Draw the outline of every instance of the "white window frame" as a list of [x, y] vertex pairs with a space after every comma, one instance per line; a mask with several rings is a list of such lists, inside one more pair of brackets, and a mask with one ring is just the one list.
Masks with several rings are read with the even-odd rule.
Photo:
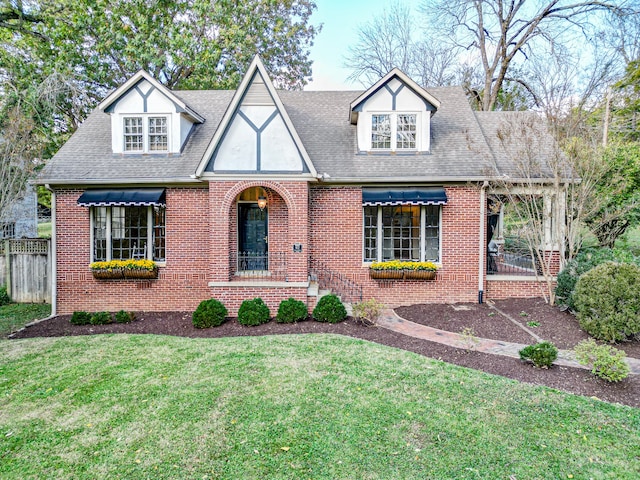
[[[370, 151], [375, 152], [411, 152], [420, 151], [421, 143], [421, 112], [417, 111], [374, 111], [369, 114], [368, 130], [369, 134], [368, 138]], [[411, 115], [415, 116], [415, 147], [411, 148], [398, 148], [397, 136], [398, 132], [398, 115]], [[373, 148], [373, 116], [388, 115], [390, 120], [391, 136], [390, 148]]]
[[[365, 258], [366, 253], [365, 236], [365, 219], [364, 210], [368, 206], [363, 206], [362, 211], [362, 254], [363, 264], [368, 265], [374, 262], [378, 262], [383, 261], [383, 251], [384, 247], [383, 242], [383, 208], [388, 206], [382, 205], [368, 207], [378, 208], [377, 209], [376, 238], [376, 247], [377, 251], [375, 260], [369, 260]], [[420, 262], [431, 261], [438, 265], [442, 265], [442, 205], [434, 205], [438, 207], [438, 260], [425, 260], [426, 234], [426, 204], [420, 207], [420, 235], [419, 239], [420, 245]], [[402, 206], [400, 205], [390, 205], [390, 207], [395, 206]]]
[[[123, 114], [121, 120], [121, 129], [122, 151], [125, 154], [164, 154], [170, 152], [171, 140], [171, 114], [165, 113], [146, 113], [144, 114]], [[128, 118], [142, 118], [142, 127], [143, 147], [139, 150], [126, 150], [125, 123]], [[166, 130], [167, 146], [165, 150], [151, 150], [150, 145], [151, 145], [150, 138], [151, 136], [149, 123], [152, 118], [165, 118]]]
[[[105, 233], [106, 247], [106, 261], [112, 261], [112, 241], [113, 237], [112, 218], [112, 208], [129, 208], [115, 205], [102, 207], [92, 206], [90, 209], [90, 263], [94, 262], [94, 242], [95, 220], [95, 212], [96, 208], [106, 208], [106, 228]], [[147, 244], [146, 259], [153, 260], [154, 248], [154, 239], [153, 235], [154, 221], [154, 206], [146, 206], [147, 212]], [[166, 258], [163, 260], [154, 260], [157, 265], [165, 265]], [[166, 213], [165, 215], [165, 254], [166, 256]], [[166, 212], [166, 207], [164, 207]]]

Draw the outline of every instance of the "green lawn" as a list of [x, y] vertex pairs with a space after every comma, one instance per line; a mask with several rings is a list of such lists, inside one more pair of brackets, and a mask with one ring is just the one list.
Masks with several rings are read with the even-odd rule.
[[14, 303], [0, 307], [0, 337], [5, 337], [9, 334], [21, 328], [28, 323], [34, 320], [49, 317], [52, 307], [48, 304], [18, 304]]
[[0, 341], [0, 478], [108, 478], [333, 479], [518, 478], [636, 478], [640, 473], [640, 410], [532, 386], [435, 361], [411, 353], [350, 338], [328, 335], [309, 335], [203, 339], [134, 335], [99, 336]]

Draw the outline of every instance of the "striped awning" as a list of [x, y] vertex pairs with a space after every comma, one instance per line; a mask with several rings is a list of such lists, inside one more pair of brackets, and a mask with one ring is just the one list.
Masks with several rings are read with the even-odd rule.
[[396, 189], [392, 190], [388, 189], [380, 189], [374, 188], [362, 190], [362, 196], [363, 206], [383, 206], [406, 205], [445, 205], [447, 201], [446, 193], [443, 187], [428, 187], [424, 188], [414, 188]]
[[87, 190], [82, 194], [78, 200], [78, 205], [90, 207], [93, 206], [163, 206], [166, 204], [164, 188], [138, 188], [136, 189], [95, 189]]

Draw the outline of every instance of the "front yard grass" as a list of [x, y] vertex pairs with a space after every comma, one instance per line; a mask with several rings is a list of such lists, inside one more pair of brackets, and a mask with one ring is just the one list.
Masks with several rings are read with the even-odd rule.
[[23, 304], [14, 303], [0, 306], [0, 337], [5, 337], [9, 334], [21, 328], [25, 325], [35, 320], [45, 318], [49, 316], [51, 311], [51, 305], [47, 304]]
[[436, 361], [415, 354], [359, 340], [333, 335], [305, 335], [204, 339], [141, 335], [101, 335], [97, 336], [0, 341], [0, 477], [4, 479], [33, 478], [171, 478], [271, 479], [575, 478], [636, 478], [640, 471], [640, 410], [525, 384]]

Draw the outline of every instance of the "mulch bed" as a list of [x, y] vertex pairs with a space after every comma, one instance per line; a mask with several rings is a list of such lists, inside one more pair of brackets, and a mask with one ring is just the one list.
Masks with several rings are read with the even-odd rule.
[[[555, 366], [547, 370], [536, 368], [517, 359], [461, 349], [410, 337], [381, 328], [363, 326], [350, 319], [337, 325], [308, 321], [291, 324], [279, 324], [274, 321], [255, 327], [244, 327], [231, 318], [220, 327], [198, 330], [191, 325], [191, 312], [139, 312], [137, 321], [127, 324], [91, 325], [80, 326], [69, 324], [69, 315], [63, 315], [32, 325], [17, 333], [11, 338], [49, 337], [113, 333], [154, 334], [214, 338], [234, 336], [253, 336], [283, 334], [330, 333], [350, 336], [402, 349], [432, 358], [537, 385], [544, 385], [568, 392], [597, 398], [640, 408], [640, 375], [634, 375], [614, 385], [599, 379], [583, 369]], [[468, 328], [478, 337], [530, 344], [536, 341], [500, 314], [490, 315], [493, 311], [489, 305], [466, 304], [462, 305], [431, 304], [397, 308], [398, 315], [409, 320], [455, 332]], [[527, 327], [545, 340], [550, 340], [560, 348], [570, 348], [587, 336], [578, 328], [574, 318], [536, 298], [495, 302], [495, 307], [519, 322], [539, 322], [539, 327]], [[640, 342], [631, 342], [620, 345], [631, 357], [640, 358]]]

